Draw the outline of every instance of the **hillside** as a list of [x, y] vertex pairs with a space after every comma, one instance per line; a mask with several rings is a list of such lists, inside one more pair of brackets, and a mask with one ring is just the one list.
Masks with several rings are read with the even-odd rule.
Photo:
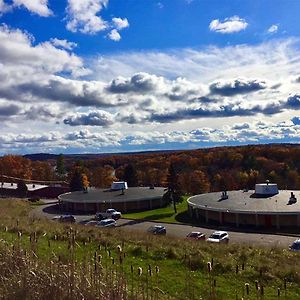
[[0, 265], [0, 293], [6, 299], [76, 299], [227, 299], [274, 299], [278, 297], [285, 299], [298, 299], [300, 295], [299, 255], [280, 248], [259, 248], [233, 244], [217, 246], [201, 242], [187, 241], [170, 237], [157, 237], [140, 233], [120, 230], [106, 230], [78, 225], [67, 225], [45, 220], [30, 220], [27, 215], [33, 206], [24, 201], [14, 199], [0, 200]]

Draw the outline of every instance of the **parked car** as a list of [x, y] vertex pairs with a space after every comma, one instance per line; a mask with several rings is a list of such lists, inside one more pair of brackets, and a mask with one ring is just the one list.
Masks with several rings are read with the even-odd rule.
[[205, 234], [204, 234], [200, 232], [190, 232], [186, 237], [187, 239], [198, 240], [205, 240], [206, 237]]
[[85, 219], [87, 220], [82, 220], [78, 222], [78, 224], [85, 225], [92, 220], [88, 219]]
[[94, 226], [98, 225], [99, 221], [95, 220], [91, 220], [86, 223], [84, 224], [87, 226]]
[[111, 209], [107, 209], [106, 212], [97, 212], [95, 216], [96, 221], [97, 220], [101, 220], [109, 218], [116, 220], [120, 219], [122, 215], [120, 214], [122, 213], [112, 208]]
[[217, 243], [228, 243], [229, 241], [229, 236], [227, 232], [225, 231], [216, 231], [212, 234], [211, 234], [207, 240], [208, 242]]
[[300, 239], [295, 240], [289, 247], [289, 250], [294, 251], [300, 251]]
[[72, 215], [62, 215], [60, 216], [56, 216], [52, 218], [52, 220], [56, 220], [60, 222], [67, 222], [74, 223], [76, 222], [76, 218]]
[[155, 225], [150, 227], [149, 227], [147, 231], [150, 233], [154, 234], [155, 235], [165, 235], [166, 233], [166, 228], [164, 226], [160, 225]]
[[113, 219], [104, 219], [97, 223], [96, 227], [108, 228], [109, 227], [116, 227], [117, 225], [115, 220]]

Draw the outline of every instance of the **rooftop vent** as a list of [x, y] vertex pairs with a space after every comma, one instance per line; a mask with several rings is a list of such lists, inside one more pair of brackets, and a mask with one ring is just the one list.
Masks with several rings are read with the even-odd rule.
[[291, 192], [291, 196], [290, 196], [288, 204], [293, 204], [297, 202], [297, 198], [295, 196], [293, 192]]
[[223, 200], [229, 199], [228, 198], [228, 196], [227, 191], [222, 191], [221, 198]]

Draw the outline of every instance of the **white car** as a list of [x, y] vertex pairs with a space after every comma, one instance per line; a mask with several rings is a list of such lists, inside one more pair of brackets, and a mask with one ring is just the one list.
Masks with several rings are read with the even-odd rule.
[[113, 219], [106, 219], [102, 220], [99, 222], [98, 223], [96, 226], [97, 227], [107, 228], [110, 227], [116, 227], [117, 225], [115, 220]]
[[96, 213], [95, 218], [95, 219], [99, 221], [102, 220], [109, 218], [116, 220], [120, 219], [122, 215], [121, 212], [118, 211], [112, 208], [111, 209], [107, 209], [106, 212], [100, 212]]
[[300, 239], [299, 239], [297, 240], [296, 240], [289, 246], [289, 250], [294, 251], [300, 251]]
[[212, 234], [211, 234], [207, 240], [207, 242], [218, 243], [228, 243], [229, 241], [229, 236], [227, 232], [225, 231], [216, 231]]

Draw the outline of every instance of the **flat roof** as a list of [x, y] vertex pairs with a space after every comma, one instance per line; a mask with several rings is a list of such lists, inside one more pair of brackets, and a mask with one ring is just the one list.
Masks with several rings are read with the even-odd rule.
[[[193, 196], [188, 199], [188, 204], [193, 207], [215, 211], [242, 213], [265, 214], [300, 214], [300, 190], [280, 190], [278, 194], [261, 198], [263, 197], [255, 197], [254, 190], [245, 192], [243, 191], [227, 191], [228, 199], [221, 199], [221, 192], [216, 192], [197, 195]], [[291, 195], [292, 191], [297, 199], [297, 202], [293, 204], [289, 204], [289, 199]]]
[[130, 187], [126, 190], [125, 190], [123, 196], [121, 190], [98, 189], [94, 188], [90, 188], [87, 193], [80, 191], [66, 193], [59, 196], [59, 199], [66, 202], [85, 203], [111, 203], [136, 201], [149, 200], [160, 199], [165, 192], [165, 188], [159, 187], [155, 187], [153, 190], [148, 187]]
[[[26, 184], [28, 191], [32, 191], [41, 189], [47, 187], [48, 187], [48, 185], [32, 184]], [[13, 190], [17, 189], [17, 183], [13, 183], [13, 185], [10, 184], [12, 183], [3, 182], [3, 186], [1, 181], [0, 186], [0, 190], [1, 188], [8, 189], [13, 189]]]

